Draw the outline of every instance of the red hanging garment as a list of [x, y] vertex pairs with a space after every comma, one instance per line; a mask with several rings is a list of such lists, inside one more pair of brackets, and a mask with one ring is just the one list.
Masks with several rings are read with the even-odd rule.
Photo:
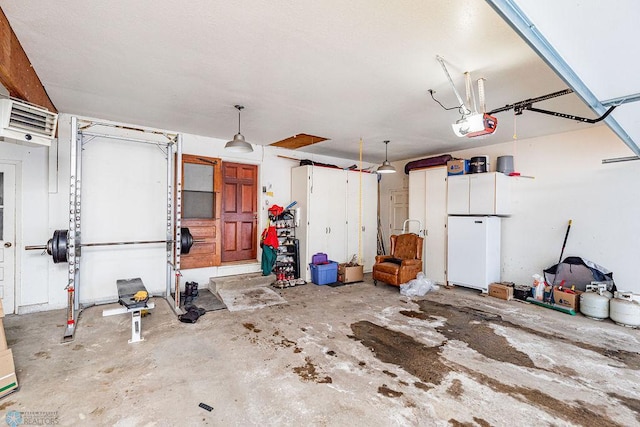
[[263, 245], [270, 246], [276, 249], [279, 247], [279, 240], [278, 242], [276, 227], [274, 226], [267, 226], [262, 233], [261, 238], [261, 242]]

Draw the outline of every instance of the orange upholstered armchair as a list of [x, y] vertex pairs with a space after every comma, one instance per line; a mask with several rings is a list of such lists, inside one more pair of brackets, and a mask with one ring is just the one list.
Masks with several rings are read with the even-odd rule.
[[422, 271], [422, 258], [423, 238], [411, 233], [399, 235], [391, 235], [391, 255], [380, 255], [376, 256], [376, 262], [373, 267], [373, 276], [374, 284], [377, 285], [377, 281], [381, 281], [388, 284], [398, 286], [416, 278], [417, 274]]

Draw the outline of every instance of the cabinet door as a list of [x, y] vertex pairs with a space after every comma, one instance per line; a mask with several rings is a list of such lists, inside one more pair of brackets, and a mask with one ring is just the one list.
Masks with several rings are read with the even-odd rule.
[[412, 232], [418, 234], [420, 237], [424, 237], [424, 232], [426, 220], [426, 213], [425, 209], [426, 203], [426, 170], [414, 170], [409, 172], [409, 214], [408, 219], [412, 221], [407, 222], [407, 227], [406, 231]]
[[512, 213], [511, 202], [511, 178], [501, 173], [496, 173], [495, 178], [496, 178], [495, 185], [495, 215], [509, 215]]
[[296, 236], [299, 241], [300, 277], [308, 281], [311, 279], [308, 265], [311, 258], [309, 243], [311, 230], [309, 225], [310, 219], [310, 192], [311, 166], [299, 166], [291, 169], [291, 199], [297, 201], [296, 208], [299, 208], [300, 215]]
[[438, 283], [444, 284], [446, 280], [445, 269], [446, 271], [446, 241], [447, 205], [447, 172], [446, 168], [434, 168], [426, 170], [426, 196], [425, 215], [424, 250], [423, 254], [424, 264], [424, 272], [429, 279]]
[[469, 199], [470, 195], [469, 188], [469, 177], [472, 175], [461, 175], [457, 176], [450, 176], [446, 179], [448, 183], [447, 188], [447, 213], [453, 215], [465, 215], [469, 214]]
[[377, 253], [378, 214], [377, 210], [378, 206], [378, 178], [377, 174], [363, 174], [363, 195], [362, 232], [361, 247], [363, 268], [365, 272], [371, 272], [373, 267]]
[[[346, 172], [342, 170], [320, 167], [311, 167], [311, 174], [308, 235], [308, 257], [319, 252], [327, 253], [331, 260], [344, 263], [346, 248]], [[308, 263], [311, 259], [302, 261]]]
[[361, 245], [362, 233], [360, 232], [364, 213], [364, 182], [361, 183], [361, 177], [359, 172], [346, 172], [347, 184], [347, 199], [346, 203], [347, 217], [347, 231], [346, 235], [347, 241], [347, 245], [346, 254], [349, 262], [354, 255], [359, 263], [362, 256]]
[[495, 214], [495, 173], [481, 173], [479, 174], [473, 174], [469, 175], [469, 214], [486, 215], [491, 215]]
[[354, 254], [362, 265], [365, 272], [371, 272], [377, 250], [377, 175], [369, 173], [347, 172], [347, 249], [345, 261], [350, 261]]

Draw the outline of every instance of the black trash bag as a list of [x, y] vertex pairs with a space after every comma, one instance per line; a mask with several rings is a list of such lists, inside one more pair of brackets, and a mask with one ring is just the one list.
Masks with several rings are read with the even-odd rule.
[[189, 306], [186, 313], [185, 313], [177, 317], [182, 323], [196, 323], [199, 317], [205, 314], [207, 310], [194, 306]]

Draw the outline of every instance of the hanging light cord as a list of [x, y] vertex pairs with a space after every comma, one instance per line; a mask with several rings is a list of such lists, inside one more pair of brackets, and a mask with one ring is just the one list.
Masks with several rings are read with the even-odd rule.
[[241, 105], [235, 105], [235, 107], [238, 111], [238, 134], [242, 133], [241, 132], [241, 112], [244, 107]]

